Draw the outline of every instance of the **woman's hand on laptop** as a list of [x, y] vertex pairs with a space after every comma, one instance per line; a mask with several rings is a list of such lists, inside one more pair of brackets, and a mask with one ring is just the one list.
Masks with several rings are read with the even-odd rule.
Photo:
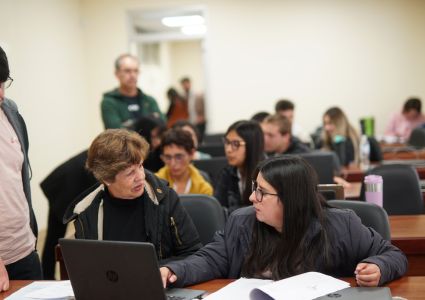
[[1, 258], [0, 259], [0, 292], [5, 291], [7, 291], [9, 288], [9, 279], [7, 271], [3, 262]]
[[169, 268], [165, 267], [161, 267], [160, 270], [162, 280], [164, 288], [166, 288], [168, 282], [169, 283], [174, 283], [177, 279], [177, 277]]
[[375, 287], [379, 285], [379, 283], [381, 276], [380, 268], [375, 264], [369, 263], [359, 263], [356, 268], [354, 274], [355, 272], [357, 284], [360, 286], [364, 286]]

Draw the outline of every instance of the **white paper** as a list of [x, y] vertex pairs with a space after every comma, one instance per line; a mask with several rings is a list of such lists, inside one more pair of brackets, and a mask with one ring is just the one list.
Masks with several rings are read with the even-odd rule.
[[296, 299], [299, 300], [310, 300], [349, 287], [349, 283], [317, 272], [309, 272], [303, 274], [277, 281], [254, 279], [250, 279], [242, 278], [233, 282], [216, 292], [204, 298], [210, 300], [235, 299], [240, 300], [261, 299], [290, 300]]
[[34, 282], [20, 289], [4, 300], [18, 300], [41, 299], [74, 299], [74, 294], [71, 285], [69, 281], [42, 281], [38, 282]]
[[262, 291], [274, 299], [279, 300], [293, 299], [302, 300], [311, 300], [348, 287], [351, 285], [346, 282], [318, 272], [308, 272], [282, 280], [274, 282], [270, 284], [259, 287], [257, 288]]
[[274, 281], [269, 280], [251, 279], [241, 278], [241, 279], [234, 281], [218, 291], [207, 296], [205, 299], [212, 300], [235, 299], [241, 300], [245, 299], [249, 299], [249, 294], [253, 288], [257, 288], [266, 284], [269, 284]]

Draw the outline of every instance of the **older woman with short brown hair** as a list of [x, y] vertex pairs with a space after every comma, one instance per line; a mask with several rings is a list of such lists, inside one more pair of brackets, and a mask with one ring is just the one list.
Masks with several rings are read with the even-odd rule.
[[91, 189], [72, 203], [65, 215], [66, 222], [75, 220], [75, 238], [89, 239], [149, 242], [155, 245], [159, 261], [176, 256], [184, 257], [196, 251], [201, 246], [197, 232], [190, 218], [182, 207], [176, 193], [168, 187], [167, 183], [143, 168], [143, 162], [147, 155], [149, 147], [146, 141], [135, 132], [122, 129], [109, 129], [97, 136], [88, 150], [87, 169], [92, 172], [101, 184]]

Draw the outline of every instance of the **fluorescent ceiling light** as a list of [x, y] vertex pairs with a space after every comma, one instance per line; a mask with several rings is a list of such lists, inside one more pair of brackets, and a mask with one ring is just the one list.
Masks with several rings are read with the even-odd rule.
[[196, 25], [200, 25], [204, 24], [204, 19], [202, 16], [198, 15], [189, 15], [187, 16], [181, 16], [165, 17], [161, 19], [162, 24], [168, 27], [178, 27]]
[[206, 33], [206, 26], [204, 25], [196, 25], [194, 26], [185, 26], [181, 28], [181, 32], [186, 35], [202, 35]]

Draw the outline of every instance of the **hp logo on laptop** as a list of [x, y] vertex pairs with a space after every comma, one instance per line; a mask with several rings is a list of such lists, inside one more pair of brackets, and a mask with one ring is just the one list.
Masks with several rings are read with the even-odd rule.
[[106, 270], [106, 277], [109, 281], [114, 282], [114, 283], [118, 281], [119, 277], [117, 273], [118, 272], [116, 272], [112, 270], [108, 270], [107, 272]]

